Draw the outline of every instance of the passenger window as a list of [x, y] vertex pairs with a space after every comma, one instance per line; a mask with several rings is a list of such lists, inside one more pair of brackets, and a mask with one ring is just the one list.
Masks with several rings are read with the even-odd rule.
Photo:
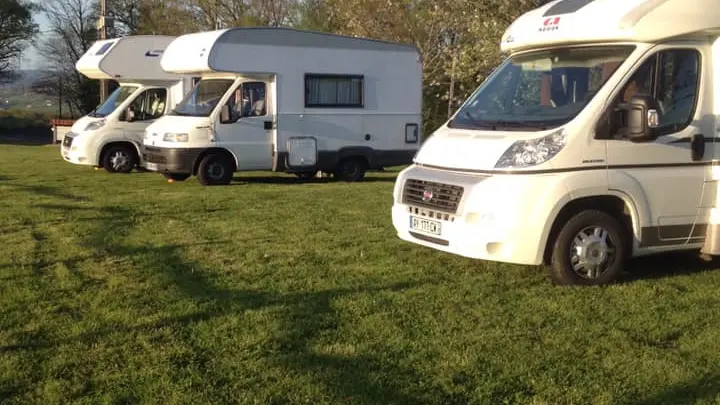
[[699, 59], [698, 52], [691, 50], [673, 50], [662, 53], [660, 61], [661, 67], [658, 83], [657, 99], [662, 107], [660, 124], [664, 131], [671, 133], [681, 130], [691, 121], [695, 107], [698, 87]]
[[690, 123], [694, 112], [697, 97], [700, 56], [696, 50], [689, 49], [664, 51], [653, 56], [644, 62], [631, 77], [616, 98], [614, 104], [614, 110], [610, 126], [610, 133], [613, 139], [625, 139], [624, 130], [627, 125], [627, 118], [623, 108], [623, 104], [629, 102], [632, 96], [639, 94], [652, 95], [658, 102], [660, 107], [659, 126], [659, 135], [666, 135], [680, 131]]
[[131, 104], [129, 108], [132, 115], [132, 121], [143, 121], [156, 119], [164, 115], [167, 98], [167, 91], [164, 89], [150, 89], [140, 94]]

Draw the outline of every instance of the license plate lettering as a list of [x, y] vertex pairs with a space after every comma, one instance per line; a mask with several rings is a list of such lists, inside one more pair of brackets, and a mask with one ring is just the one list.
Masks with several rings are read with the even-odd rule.
[[411, 216], [410, 219], [410, 228], [417, 231], [429, 234], [436, 235], [441, 235], [441, 223], [437, 221], [434, 221], [422, 218]]

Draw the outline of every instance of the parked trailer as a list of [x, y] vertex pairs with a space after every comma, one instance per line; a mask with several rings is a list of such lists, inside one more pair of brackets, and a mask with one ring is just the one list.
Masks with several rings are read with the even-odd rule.
[[203, 185], [229, 184], [235, 171], [270, 171], [294, 173], [302, 177], [310, 177], [321, 171], [331, 173], [342, 180], [361, 181], [367, 170], [409, 164], [420, 145], [422, 106], [422, 62], [416, 46], [282, 28], [232, 28], [179, 36], [162, 56], [162, 67], [166, 72], [200, 76], [201, 80], [172, 111], [146, 129], [143, 152], [145, 168], [181, 181], [195, 174]]
[[100, 166], [112, 173], [127, 173], [141, 164], [141, 149], [145, 128], [172, 108], [192, 86], [191, 77], [164, 72], [161, 68], [160, 63], [162, 53], [175, 37], [146, 35], [148, 36], [131, 36], [95, 42], [76, 64], [76, 70], [91, 79], [103, 79], [117, 81], [119, 85], [102, 104], [76, 122], [63, 140], [61, 150], [62, 157], [69, 162], [81, 165]]
[[715, 0], [556, 0], [522, 15], [503, 33], [501, 49], [510, 55], [450, 119], [422, 147], [412, 165], [400, 174], [395, 184], [392, 220], [401, 240], [471, 258], [531, 265], [548, 265], [551, 278], [557, 284], [604, 284], [615, 280], [628, 258], [670, 251], [697, 249], [712, 255], [720, 254], [720, 212], [718, 208], [718, 112], [720, 101], [720, 29], [720, 10]]

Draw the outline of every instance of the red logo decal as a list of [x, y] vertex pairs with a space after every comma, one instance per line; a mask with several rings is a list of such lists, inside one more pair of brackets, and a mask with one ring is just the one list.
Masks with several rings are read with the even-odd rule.
[[561, 20], [561, 17], [552, 17], [545, 19], [543, 22], [543, 26], [538, 29], [539, 32], [542, 32], [555, 31], [559, 29], [559, 25]]
[[556, 17], [552, 18], [548, 18], [544, 21], [543, 25], [547, 27], [550, 26], [554, 26], [559, 24], [561, 19], [561, 17]]

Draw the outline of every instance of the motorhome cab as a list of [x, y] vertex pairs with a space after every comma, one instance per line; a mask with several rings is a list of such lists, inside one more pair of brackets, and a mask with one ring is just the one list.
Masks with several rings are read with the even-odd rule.
[[145, 128], [164, 114], [178, 102], [192, 85], [191, 78], [164, 72], [160, 66], [160, 58], [164, 50], [175, 37], [149, 35], [145, 36], [133, 36], [95, 42], [76, 64], [76, 70], [91, 79], [104, 79], [117, 81], [119, 85], [106, 99], [103, 103], [86, 116], [77, 121], [63, 140], [61, 150], [62, 157], [69, 162], [81, 165], [100, 166], [109, 172], [127, 173], [140, 164], [140, 153]]
[[144, 144], [144, 167], [180, 181], [196, 174], [202, 185], [230, 184], [234, 171], [272, 171], [294, 173], [301, 177], [314, 175], [319, 171], [331, 173], [342, 180], [361, 181], [367, 169], [410, 164], [420, 144], [422, 93], [422, 67], [418, 50], [413, 46], [281, 28], [234, 28], [181, 36], [169, 46], [162, 59], [162, 67], [167, 73], [201, 75], [201, 80], [171, 112], [146, 129]]
[[720, 8], [714, 0], [556, 0], [522, 15], [504, 33], [501, 47], [509, 57], [498, 67], [453, 116], [426, 141], [412, 164], [398, 176], [394, 191], [393, 222], [400, 238], [420, 245], [471, 258], [531, 265], [548, 265], [552, 281], [561, 284], [603, 284], [613, 281], [629, 257], [683, 249], [699, 249], [709, 254], [720, 254], [717, 212], [717, 182], [720, 177], [720, 165], [716, 165], [720, 82], [714, 75], [720, 71]]

